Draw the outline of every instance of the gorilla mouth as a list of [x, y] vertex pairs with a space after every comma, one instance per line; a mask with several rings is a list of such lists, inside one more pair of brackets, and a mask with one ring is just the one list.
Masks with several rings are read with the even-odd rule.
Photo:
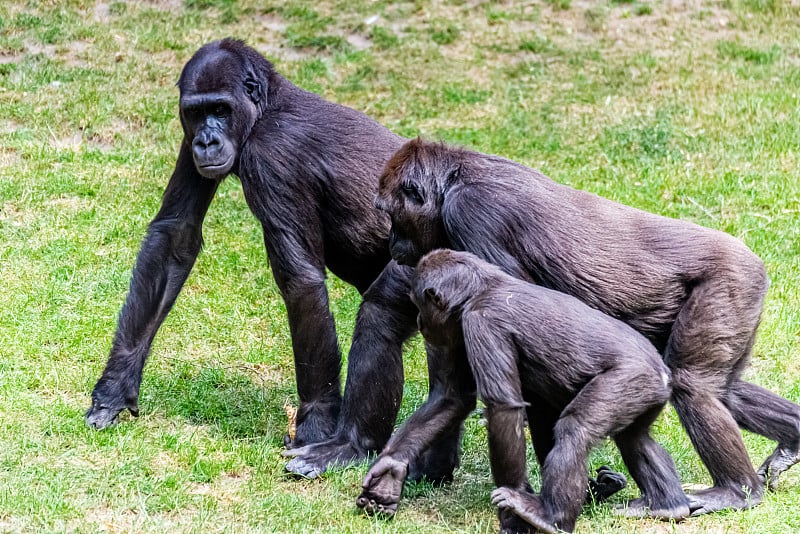
[[233, 159], [233, 155], [229, 155], [229, 156], [224, 162], [220, 163], [210, 163], [202, 165], [197, 165], [200, 169], [213, 171], [223, 169], [229, 167]]
[[223, 163], [215, 163], [215, 162], [204, 164], [197, 164], [197, 171], [203, 176], [210, 179], [217, 179], [224, 175], [228, 174], [232, 166], [233, 154], [231, 154]]

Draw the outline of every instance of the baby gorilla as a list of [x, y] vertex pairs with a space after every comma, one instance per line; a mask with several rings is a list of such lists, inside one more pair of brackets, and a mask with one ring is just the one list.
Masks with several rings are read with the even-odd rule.
[[[486, 405], [491, 469], [497, 487], [491, 501], [498, 506], [502, 532], [527, 532], [531, 527], [542, 532], [573, 531], [584, 500], [587, 456], [607, 435], [613, 438], [642, 495], [621, 512], [627, 515], [679, 520], [690, 515], [689, 505], [670, 455], [649, 436], [649, 428], [670, 397], [670, 375], [658, 352], [646, 338], [627, 325], [587, 306], [574, 297], [519, 280], [469, 253], [438, 249], [424, 257], [417, 266], [411, 297], [419, 309], [418, 324], [427, 344], [452, 349], [428, 354], [450, 354], [449, 361], [430, 361], [439, 379], [447, 382], [446, 395], [426, 401], [397, 431], [366, 476], [357, 505], [369, 512], [395, 513], [410, 460], [447, 431], [462, 422], [478, 395]], [[534, 494], [528, 481], [523, 426], [527, 414], [534, 448], [543, 472], [541, 494]]]

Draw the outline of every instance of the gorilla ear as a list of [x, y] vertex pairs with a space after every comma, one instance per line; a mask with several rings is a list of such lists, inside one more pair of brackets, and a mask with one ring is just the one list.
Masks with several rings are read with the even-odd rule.
[[445, 188], [449, 188], [460, 178], [461, 174], [461, 164], [455, 164], [448, 172], [445, 181]]
[[244, 82], [245, 92], [256, 105], [262, 100], [263, 94], [261, 83], [256, 80], [252, 78], [247, 78]]
[[443, 311], [446, 307], [446, 304], [441, 297], [436, 291], [433, 287], [427, 287], [424, 291], [425, 296], [438, 308]]

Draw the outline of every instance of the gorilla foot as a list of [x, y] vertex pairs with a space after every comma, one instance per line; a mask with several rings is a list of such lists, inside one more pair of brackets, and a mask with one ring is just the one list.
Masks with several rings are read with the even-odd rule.
[[492, 503], [502, 510], [509, 510], [539, 531], [550, 534], [554, 534], [558, 531], [553, 522], [547, 519], [544, 509], [539, 498], [532, 494], [507, 487], [499, 487], [492, 492], [491, 497]]
[[99, 430], [116, 425], [119, 421], [119, 416], [122, 411], [127, 408], [134, 417], [139, 417], [139, 412], [138, 403], [130, 403], [126, 406], [120, 406], [116, 403], [111, 403], [107, 405], [97, 398], [93, 396], [91, 406], [85, 415], [85, 422], [88, 427]]
[[284, 466], [287, 472], [306, 478], [316, 478], [331, 467], [345, 465], [361, 460], [366, 457], [366, 451], [362, 448], [340, 438], [335, 438], [330, 440], [284, 451], [282, 455], [286, 457], [294, 457]]
[[606, 466], [602, 466], [596, 470], [596, 478], [589, 478], [587, 500], [587, 502], [592, 502], [599, 503], [604, 501], [627, 486], [627, 478], [621, 473], [615, 472]]
[[403, 487], [408, 471], [408, 464], [397, 460], [389, 456], [382, 456], [375, 462], [366, 475], [362, 485], [363, 491], [356, 501], [356, 505], [370, 515], [377, 514], [391, 516], [396, 513]]
[[639, 498], [628, 502], [628, 503], [615, 506], [614, 511], [615, 515], [630, 518], [652, 518], [666, 521], [673, 520], [677, 522], [689, 517], [691, 512], [688, 503], [669, 507], [653, 507], [643, 498]]
[[773, 491], [777, 488], [780, 475], [787, 470], [800, 461], [800, 444], [793, 447], [782, 446], [778, 446], [772, 454], [766, 459], [757, 472], [758, 476], [764, 481], [766, 487]]
[[762, 497], [762, 492], [748, 494], [741, 490], [728, 487], [712, 487], [707, 489], [698, 491], [687, 495], [689, 499], [689, 507], [692, 517], [727, 509], [741, 510], [750, 508], [760, 504]]
[[459, 465], [459, 449], [456, 447], [454, 451], [435, 450], [431, 449], [427, 450], [422, 456], [411, 461], [409, 466], [407, 480], [415, 482], [424, 480], [434, 485], [440, 485], [452, 482], [454, 477], [454, 471]]
[[297, 412], [295, 434], [294, 439], [288, 434], [284, 436], [284, 445], [286, 449], [292, 449], [320, 443], [330, 440], [335, 433], [341, 402], [337, 394], [333, 400], [325, 401], [318, 401], [302, 403]]

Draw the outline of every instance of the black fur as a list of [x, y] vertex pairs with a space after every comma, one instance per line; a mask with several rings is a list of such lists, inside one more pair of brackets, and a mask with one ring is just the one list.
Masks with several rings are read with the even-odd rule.
[[[693, 495], [693, 512], [697, 514], [724, 508], [745, 508], [761, 501], [765, 477], [773, 486], [780, 474], [800, 459], [800, 407], [777, 395], [740, 379], [752, 349], [768, 284], [764, 265], [743, 243], [729, 235], [687, 222], [654, 215], [555, 183], [538, 172], [507, 160], [417, 139], [408, 143], [388, 162], [375, 204], [393, 217], [391, 252], [399, 262], [413, 264], [425, 253], [438, 247], [469, 251], [515, 276], [577, 297], [592, 307], [623, 321], [647, 337], [661, 353], [673, 376], [672, 402], [693, 443], [712, 476], [714, 487]], [[779, 442], [776, 451], [756, 474], [748, 458], [737, 424]]]
[[[388, 244], [389, 218], [372, 206], [381, 169], [404, 140], [363, 114], [301, 90], [279, 75], [267, 60], [240, 41], [227, 39], [203, 46], [185, 66], [179, 80], [181, 122], [185, 133], [174, 172], [163, 196], [161, 209], [151, 224], [138, 257], [106, 368], [94, 389], [86, 423], [99, 429], [114, 423], [123, 408], [137, 414], [142, 370], [153, 339], [181, 289], [202, 246], [201, 225], [219, 183], [229, 173], [239, 176], [248, 205], [263, 226], [265, 243], [273, 274], [285, 300], [292, 337], [298, 390], [301, 403], [294, 446], [320, 442], [337, 435], [345, 437], [326, 449], [330, 461], [362, 456], [369, 450], [380, 449], [391, 432], [402, 394], [401, 344], [415, 331], [413, 306], [408, 299], [407, 269], [390, 262]], [[350, 360], [350, 372], [339, 434], [335, 431], [341, 406], [340, 355], [325, 285], [326, 267], [365, 295]], [[398, 294], [405, 305], [394, 305]]]
[[[492, 474], [498, 487], [492, 499], [501, 508], [500, 519], [503, 533], [519, 530], [517, 518], [542, 532], [573, 531], [586, 492], [584, 475], [588, 454], [605, 436], [613, 436], [631, 473], [643, 493], [625, 512], [679, 520], [689, 515], [689, 501], [682, 490], [672, 459], [649, 435], [650, 426], [670, 397], [669, 372], [653, 345], [631, 327], [589, 307], [573, 297], [519, 280], [468, 253], [441, 249], [427, 255], [418, 263], [411, 296], [420, 311], [418, 322], [426, 341], [445, 350], [430, 351], [429, 367], [438, 369], [446, 394], [429, 400], [397, 431], [367, 475], [357, 504], [369, 512], [394, 513], [398, 505], [407, 463], [438, 437], [458, 426], [474, 405], [476, 392], [486, 405]], [[524, 430], [527, 409], [536, 454], [542, 466], [542, 494], [534, 495], [527, 480]]]

